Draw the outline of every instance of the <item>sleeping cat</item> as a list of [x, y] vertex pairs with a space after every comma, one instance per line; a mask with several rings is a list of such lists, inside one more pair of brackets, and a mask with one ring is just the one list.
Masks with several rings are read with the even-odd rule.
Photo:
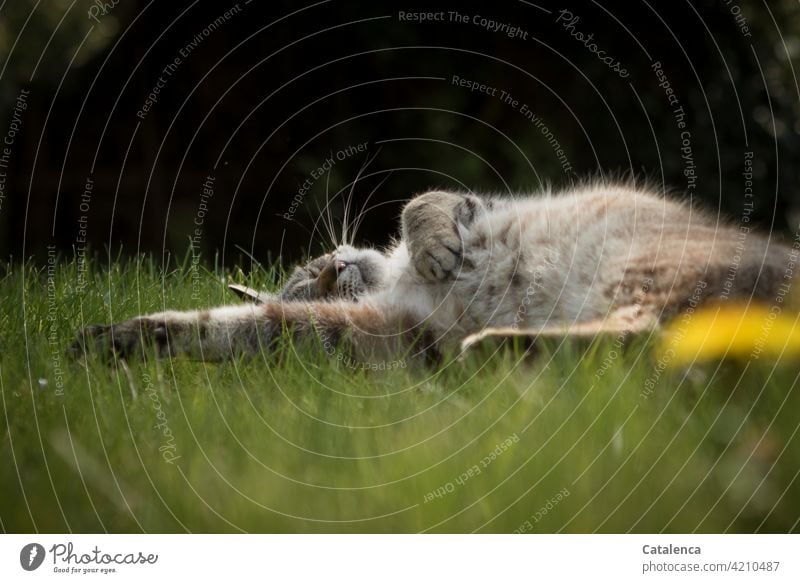
[[442, 348], [455, 346], [464, 336], [491, 327], [534, 329], [596, 324], [599, 328], [619, 315], [657, 322], [673, 317], [689, 306], [711, 299], [741, 298], [775, 303], [779, 285], [788, 284], [789, 263], [798, 259], [792, 250], [761, 235], [722, 223], [688, 205], [627, 185], [592, 184], [559, 194], [504, 198], [443, 191], [428, 192], [412, 199], [402, 211], [401, 239], [384, 252], [343, 246], [295, 270], [276, 298], [265, 294], [255, 303], [184, 312], [171, 311], [141, 316], [114, 325], [85, 327], [72, 349], [76, 352], [92, 349], [123, 357], [141, 354], [143, 345], [154, 345], [160, 355], [186, 355], [208, 361], [271, 350], [280, 336], [303, 339], [329, 351], [342, 350], [360, 361], [407, 356], [436, 361]]

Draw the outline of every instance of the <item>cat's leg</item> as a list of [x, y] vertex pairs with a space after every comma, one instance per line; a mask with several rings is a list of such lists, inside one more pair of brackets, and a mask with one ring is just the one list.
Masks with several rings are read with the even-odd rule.
[[484, 208], [484, 201], [477, 196], [443, 191], [432, 191], [416, 196], [406, 205], [402, 214], [402, 234], [410, 253], [412, 263], [419, 274], [426, 279], [432, 281], [444, 280], [452, 276], [461, 265], [463, 254], [462, 240], [459, 231], [459, 225], [469, 226]]
[[520, 337], [527, 339], [531, 345], [540, 338], [594, 338], [600, 336], [614, 336], [622, 340], [638, 335], [653, 334], [659, 329], [659, 307], [651, 304], [640, 305], [633, 304], [612, 309], [604, 318], [533, 328], [505, 327], [490, 327], [462, 339], [461, 349], [465, 350], [474, 347], [486, 339], [501, 339]]
[[280, 302], [272, 301], [260, 305], [248, 304], [185, 312], [170, 311], [138, 317], [113, 325], [89, 326], [83, 329], [69, 351], [77, 357], [86, 351], [127, 358], [143, 356], [146, 347], [153, 346], [160, 356], [183, 356], [206, 361], [219, 361], [238, 355], [254, 355], [271, 352], [282, 335], [310, 344], [332, 357], [367, 363], [379, 360], [421, 357], [430, 361], [439, 358], [434, 333], [416, 325], [420, 320], [407, 312], [369, 303], [358, 304], [343, 302]]

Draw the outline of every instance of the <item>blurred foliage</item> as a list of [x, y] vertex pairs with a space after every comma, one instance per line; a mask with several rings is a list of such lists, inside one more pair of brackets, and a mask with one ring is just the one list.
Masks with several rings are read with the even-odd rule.
[[89, 9], [97, 4], [90, 0], [15, 0], [4, 3], [0, 11], [0, 52], [5, 68], [0, 85], [0, 111], [8, 107], [16, 97], [19, 86], [29, 84], [33, 78], [42, 78], [55, 86], [69, 65], [80, 67], [93, 58], [111, 42], [120, 29], [119, 14], [127, 14], [125, 3], [105, 18], [93, 20], [89, 16]]
[[[260, 259], [282, 255], [289, 261], [331, 244], [318, 233], [319, 209], [340, 191], [353, 194], [356, 208], [369, 209], [360, 231], [361, 240], [382, 245], [394, 231], [401, 201], [429, 187], [521, 193], [552, 183], [560, 187], [596, 175], [648, 179], [655, 187], [702, 199], [706, 205], [737, 221], [748, 205], [743, 177], [745, 152], [753, 152], [754, 204], [750, 217], [756, 225], [789, 234], [800, 222], [797, 185], [800, 181], [800, 95], [796, 76], [800, 46], [800, 4], [792, 0], [756, 1], [697, 0], [691, 3], [564, 2], [579, 18], [575, 28], [625, 64], [631, 76], [622, 80], [556, 21], [560, 4], [547, 13], [522, 2], [301, 3], [286, 0], [241, 5], [238, 13], [203, 34], [233, 4], [121, 2], [95, 22], [87, 17], [91, 2], [44, 2], [31, 14], [32, 0], [0, 8], [0, 58], [8, 64], [2, 78], [0, 102], [8, 109], [35, 69], [30, 108], [15, 149], [14, 167], [0, 216], [0, 255], [41, 253], [47, 243], [69, 250], [76, 246], [79, 220], [86, 214], [89, 242], [100, 248], [182, 253], [195, 229], [203, 182], [214, 173], [214, 196], [197, 246], [210, 255], [219, 250], [225, 260], [240, 247]], [[525, 41], [467, 22], [402, 22], [400, 11], [453, 11], [520, 26], [530, 34]], [[698, 188], [690, 189], [677, 121], [651, 64], [658, 60], [687, 116]], [[543, 122], [539, 127], [501, 99], [452, 84], [453, 74], [507, 91]], [[346, 156], [320, 179], [308, 180], [329, 156], [360, 142], [369, 144], [369, 152]], [[167, 65], [191, 47], [145, 116], [137, 117]], [[96, 183], [88, 213], [79, 210], [88, 177]], [[550, 135], [564, 151], [570, 170], [565, 172]], [[376, 158], [359, 174], [368, 157]]]

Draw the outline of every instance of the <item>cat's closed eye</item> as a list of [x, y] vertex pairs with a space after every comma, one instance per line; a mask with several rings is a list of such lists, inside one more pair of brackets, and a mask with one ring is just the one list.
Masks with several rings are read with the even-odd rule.
[[281, 290], [281, 299], [288, 300], [342, 299], [356, 302], [361, 296], [375, 291], [383, 286], [385, 255], [370, 249], [359, 249], [348, 246], [340, 246], [337, 250], [313, 259], [304, 265], [296, 268]]

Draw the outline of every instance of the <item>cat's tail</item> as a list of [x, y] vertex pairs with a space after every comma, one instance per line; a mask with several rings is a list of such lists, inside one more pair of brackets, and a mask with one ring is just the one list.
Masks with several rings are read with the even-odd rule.
[[796, 284], [797, 269], [800, 264], [800, 245], [788, 246], [774, 239], [751, 233], [740, 235], [725, 248], [704, 279], [709, 284], [705, 290], [707, 296], [711, 299], [748, 302], [753, 301], [770, 305], [782, 304], [800, 292]]

